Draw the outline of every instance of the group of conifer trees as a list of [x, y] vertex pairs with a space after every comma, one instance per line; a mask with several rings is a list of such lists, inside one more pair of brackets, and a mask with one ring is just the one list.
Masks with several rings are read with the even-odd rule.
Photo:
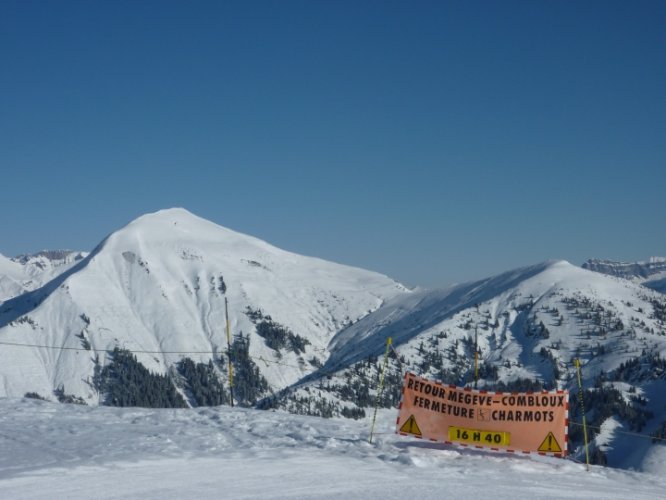
[[[230, 392], [227, 381], [222, 378], [221, 373], [226, 373], [226, 360], [210, 360], [206, 363], [196, 362], [189, 358], [183, 358], [176, 366], [176, 370], [164, 375], [152, 373], [141, 363], [133, 353], [127, 350], [117, 348], [110, 354], [110, 362], [102, 368], [97, 368], [93, 386], [102, 394], [101, 403], [105, 405], [126, 407], [131, 406], [142, 407], [181, 408], [191, 406], [216, 406], [230, 403]], [[230, 350], [234, 374], [234, 401], [241, 406], [252, 406], [269, 391], [269, 383], [261, 374], [259, 369], [249, 355], [250, 337], [242, 334], [235, 337]]]

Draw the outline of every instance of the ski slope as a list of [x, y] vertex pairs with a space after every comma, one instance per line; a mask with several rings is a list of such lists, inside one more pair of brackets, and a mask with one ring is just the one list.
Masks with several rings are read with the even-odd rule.
[[[651, 311], [650, 299], [663, 300], [663, 296], [629, 281], [582, 269], [565, 261], [548, 261], [538, 264], [513, 270], [486, 279], [454, 286], [443, 290], [420, 290], [408, 295], [397, 296], [382, 307], [336, 335], [332, 340], [329, 347], [331, 354], [326, 366], [328, 370], [355, 362], [370, 354], [381, 354], [386, 338], [392, 337], [395, 345], [413, 348], [417, 341], [441, 331], [447, 331], [460, 337], [468, 336], [473, 327], [459, 328], [464, 318], [470, 319], [472, 324], [485, 324], [480, 330], [482, 347], [485, 352], [501, 353], [503, 349], [516, 351], [506, 353], [506, 357], [519, 358], [526, 365], [533, 364], [532, 355], [541, 348], [559, 340], [567, 356], [573, 353], [572, 345], [578, 347], [583, 323], [569, 313], [562, 301], [570, 297], [583, 298], [612, 310], [615, 316], [629, 326], [633, 324], [632, 317], [641, 319], [648, 327], [659, 332], [661, 324], [644, 311]], [[552, 334], [546, 339], [524, 339], [515, 333], [523, 319], [519, 313], [527, 304], [532, 311], [532, 316], [546, 324]], [[555, 324], [548, 310], [556, 307], [563, 309], [561, 324]], [[658, 336], [649, 335], [650, 339], [660, 352], [666, 353], [666, 343]], [[510, 341], [490, 343], [489, 338], [491, 333], [504, 334]], [[624, 360], [624, 356], [612, 356], [612, 364], [602, 367], [607, 370], [615, 367]], [[498, 321], [498, 327], [489, 325]], [[485, 311], [485, 316], [478, 311]]]
[[[350, 398], [338, 388], [345, 386], [367, 386], [368, 382], [349, 366], [356, 366], [365, 377], [364, 359], [383, 357], [387, 337], [392, 337], [394, 349], [402, 361], [388, 360], [390, 375], [407, 371], [448, 384], [468, 385], [474, 378], [474, 338], [478, 337], [481, 388], [518, 379], [543, 381], [552, 388], [567, 389], [577, 394], [578, 388], [574, 359], [580, 359], [583, 386], [587, 389], [598, 387], [617, 390], [635, 412], [646, 412], [644, 424], [620, 418], [621, 412], [616, 405], [612, 418], [594, 422], [603, 429], [592, 441], [592, 449], [602, 450], [610, 466], [639, 470], [648, 469], [654, 447], [649, 436], [660, 429], [666, 413], [665, 370], [645, 353], [662, 360], [666, 355], [666, 328], [655, 307], [666, 303], [663, 295], [627, 280], [579, 268], [564, 261], [551, 261], [507, 272], [494, 277], [441, 290], [422, 290], [394, 298], [382, 307], [336, 335], [329, 346], [331, 356], [321, 371], [322, 377], [313, 376], [294, 388], [278, 407], [295, 411], [301, 410], [293, 401], [337, 400], [344, 405]], [[570, 450], [579, 460], [585, 458], [582, 437]], [[622, 365], [631, 362], [635, 364], [632, 376], [617, 376]], [[592, 419], [600, 413], [599, 408], [587, 407]], [[629, 431], [640, 431], [641, 437], [632, 436]]]
[[371, 420], [323, 419], [282, 413], [224, 407], [181, 410], [127, 409], [66, 405], [27, 399], [4, 399], [0, 401], [0, 498], [33, 500], [70, 499], [144, 499], [295, 498], [424, 499], [458, 498], [529, 499], [544, 498], [661, 499], [666, 488], [665, 447], [655, 447], [655, 469], [647, 474], [592, 466], [588, 473], [584, 465], [567, 460], [530, 455], [522, 456], [456, 448], [399, 436], [394, 433], [395, 411], [380, 411], [373, 444], [367, 443]]

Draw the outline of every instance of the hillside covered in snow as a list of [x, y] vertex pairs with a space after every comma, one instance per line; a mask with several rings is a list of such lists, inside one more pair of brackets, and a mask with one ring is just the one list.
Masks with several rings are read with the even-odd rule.
[[[113, 233], [82, 259], [65, 255], [62, 266], [39, 264], [39, 257], [55, 262], [57, 254], [0, 260], [0, 282], [15, 288], [0, 305], [0, 397], [42, 399], [93, 406], [193, 408], [231, 404], [230, 371], [234, 382], [233, 404], [327, 418], [367, 419], [376, 402], [390, 414], [398, 406], [405, 371], [451, 384], [495, 391], [535, 391], [554, 388], [571, 390], [569, 450], [575, 460], [584, 460], [582, 413], [573, 360], [581, 360], [585, 410], [590, 426], [592, 461], [617, 467], [652, 470], [666, 440], [666, 296], [631, 279], [576, 267], [564, 261], [551, 261], [517, 269], [493, 277], [438, 290], [410, 290], [384, 275], [283, 251], [261, 240], [226, 229], [179, 208], [145, 215]], [[377, 389], [387, 338], [393, 338], [381, 399]], [[41, 287], [24, 286], [29, 268], [44, 281]], [[478, 377], [475, 381], [475, 350], [479, 353]]]
[[[0, 307], [0, 340], [6, 344], [0, 352], [0, 396], [20, 397], [29, 392], [51, 399], [56, 389], [61, 400], [65, 394], [88, 404], [103, 403], [113, 388], [100, 389], [110, 372], [102, 370], [109, 364], [108, 352], [118, 348], [136, 352], [138, 363], [151, 372], [165, 376], [178, 370], [184, 376], [183, 385], [171, 399], [185, 406], [197, 396], [187, 392], [187, 374], [206, 372], [210, 378], [226, 377], [226, 368], [218, 363], [208, 367], [209, 360], [220, 361], [230, 347], [227, 342], [225, 308], [227, 301], [235, 358], [248, 361], [238, 368], [240, 373], [237, 395], [243, 403], [251, 404], [261, 396], [294, 383], [326, 361], [329, 341], [340, 329], [376, 309], [393, 297], [410, 293], [406, 288], [383, 275], [283, 251], [255, 238], [228, 230], [178, 208], [143, 216], [108, 237], [86, 257], [42, 287], [7, 300]], [[40, 346], [31, 348], [9, 347], [13, 344]], [[133, 364], [129, 356], [122, 360]]]
[[574, 394], [571, 399], [570, 451], [579, 459], [584, 458], [582, 418], [574, 360], [581, 360], [587, 418], [591, 426], [593, 461], [620, 467], [643, 467], [666, 434], [666, 299], [664, 295], [629, 281], [582, 269], [563, 261], [554, 261], [519, 269], [489, 279], [435, 291], [417, 291], [408, 296], [396, 297], [380, 309], [338, 333], [330, 344], [331, 357], [321, 370], [281, 394], [262, 402], [264, 408], [282, 408], [293, 412], [325, 415], [337, 414], [336, 403], [342, 405], [341, 414], [362, 416], [374, 400], [378, 374], [386, 339], [392, 337], [394, 348], [386, 376], [387, 386], [380, 405], [395, 408], [399, 402], [403, 372], [408, 371], [449, 384], [472, 387], [475, 377], [474, 362], [475, 338], [478, 345], [479, 361], [477, 386], [482, 389], [505, 391], [568, 389]]

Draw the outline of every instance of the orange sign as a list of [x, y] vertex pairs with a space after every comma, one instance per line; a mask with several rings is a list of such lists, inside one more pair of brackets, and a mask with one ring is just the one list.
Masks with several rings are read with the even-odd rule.
[[448, 386], [406, 372], [397, 425], [397, 433], [425, 439], [511, 452], [532, 452], [562, 456], [567, 454], [569, 391], [551, 391], [520, 393], [493, 392]]

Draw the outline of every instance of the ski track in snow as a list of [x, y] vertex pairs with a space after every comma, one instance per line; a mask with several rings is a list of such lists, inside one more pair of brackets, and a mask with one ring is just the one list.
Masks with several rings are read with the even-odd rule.
[[553, 498], [648, 499], [661, 498], [666, 487], [664, 475], [633, 472], [593, 466], [588, 473], [583, 465], [571, 461], [535, 455], [524, 456], [457, 448], [394, 435], [395, 411], [380, 410], [374, 443], [368, 444], [370, 418], [360, 421], [299, 416], [285, 413], [223, 407], [182, 410], [91, 407], [65, 405], [31, 400], [0, 399], [0, 499], [66, 499], [275, 498], [289, 499], [306, 498], [447, 498]]

